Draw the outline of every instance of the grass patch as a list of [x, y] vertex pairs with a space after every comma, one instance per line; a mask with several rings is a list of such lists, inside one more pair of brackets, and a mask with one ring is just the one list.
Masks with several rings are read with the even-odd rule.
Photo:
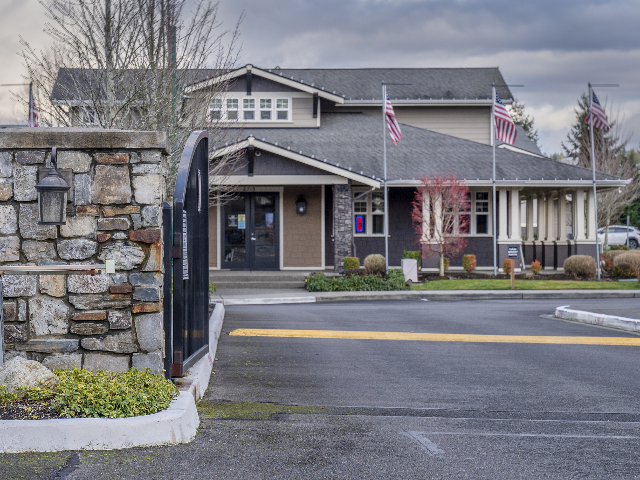
[[[547, 280], [515, 280], [515, 289], [520, 290], [553, 290], [576, 289], [605, 289], [628, 290], [640, 289], [640, 284], [636, 282], [609, 282], [587, 281]], [[431, 281], [422, 285], [411, 285], [410, 290], [510, 290], [510, 279], [462, 279], [460, 280], [445, 280]]]

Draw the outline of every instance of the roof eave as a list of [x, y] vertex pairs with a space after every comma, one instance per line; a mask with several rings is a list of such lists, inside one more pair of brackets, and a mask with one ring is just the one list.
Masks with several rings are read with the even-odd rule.
[[[565, 180], [551, 179], [547, 180], [543, 179], [536, 180], [532, 179], [523, 180], [518, 179], [514, 180], [496, 180], [496, 185], [502, 187], [549, 187], [556, 188], [585, 187], [594, 185], [592, 180], [573, 180], [569, 179]], [[628, 179], [602, 180], [596, 180], [596, 186], [600, 188], [614, 188], [628, 185], [632, 180]], [[388, 180], [387, 185], [393, 187], [416, 187], [422, 185], [422, 180]], [[473, 187], [477, 186], [484, 187], [492, 187], [492, 179], [462, 179], [467, 186]]]

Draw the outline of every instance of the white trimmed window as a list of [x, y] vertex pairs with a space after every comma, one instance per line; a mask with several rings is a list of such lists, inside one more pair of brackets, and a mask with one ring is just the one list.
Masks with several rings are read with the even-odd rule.
[[209, 111], [209, 116], [211, 120], [222, 120], [222, 108], [223, 104], [222, 99], [213, 99], [210, 104]]
[[290, 105], [289, 99], [276, 99], [276, 119], [279, 121], [289, 121], [289, 103]]
[[243, 99], [243, 119], [246, 121], [255, 121], [255, 99]]
[[239, 100], [237, 99], [227, 99], [226, 102], [226, 114], [227, 120], [233, 121], [238, 120], [238, 108]]
[[384, 235], [384, 192], [353, 192], [354, 235], [359, 236]]
[[273, 105], [272, 99], [260, 99], [260, 121], [272, 121], [272, 103]]
[[477, 235], [484, 235], [489, 234], [489, 191], [483, 192], [475, 192], [475, 220], [473, 225], [475, 229], [474, 233]]

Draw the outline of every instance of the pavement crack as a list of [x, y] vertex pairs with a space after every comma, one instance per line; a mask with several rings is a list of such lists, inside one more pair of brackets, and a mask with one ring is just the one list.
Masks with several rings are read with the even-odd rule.
[[72, 452], [67, 458], [61, 469], [54, 476], [49, 478], [53, 480], [57, 480], [64, 479], [68, 478], [70, 474], [74, 472], [80, 465], [80, 461], [78, 452]]

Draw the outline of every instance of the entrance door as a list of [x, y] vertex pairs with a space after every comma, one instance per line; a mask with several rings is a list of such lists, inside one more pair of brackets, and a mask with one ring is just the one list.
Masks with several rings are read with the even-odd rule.
[[222, 268], [253, 270], [279, 270], [278, 205], [278, 193], [242, 193], [222, 207]]

